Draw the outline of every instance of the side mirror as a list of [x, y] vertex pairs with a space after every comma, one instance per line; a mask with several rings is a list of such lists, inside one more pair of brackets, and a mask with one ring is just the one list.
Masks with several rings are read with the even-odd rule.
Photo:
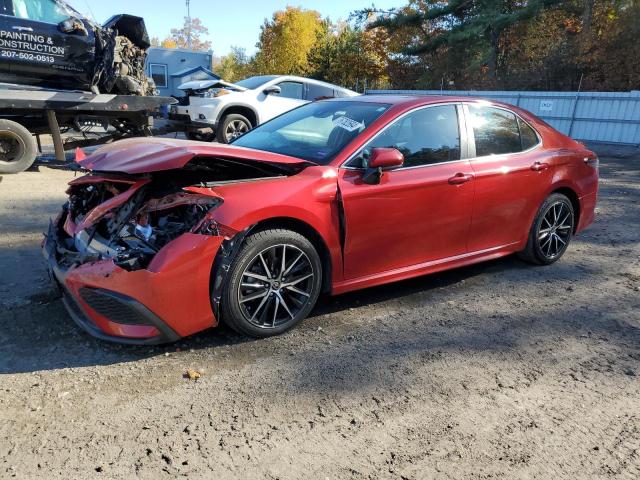
[[263, 92], [266, 95], [274, 94], [277, 95], [281, 94], [281, 87], [280, 87], [276, 85], [272, 85], [264, 89]]
[[376, 184], [380, 183], [383, 171], [402, 166], [404, 162], [404, 156], [400, 151], [394, 148], [373, 148], [369, 159], [367, 163], [367, 167], [363, 176], [363, 182], [369, 184]]
[[88, 36], [88, 32], [83, 22], [79, 19], [75, 17], [70, 17], [70, 18], [59, 23], [59, 28], [63, 33], [70, 34], [75, 33], [82, 36]]

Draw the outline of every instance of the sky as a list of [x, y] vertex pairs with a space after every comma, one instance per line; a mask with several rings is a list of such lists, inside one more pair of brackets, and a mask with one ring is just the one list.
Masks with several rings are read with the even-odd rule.
[[[191, 0], [191, 16], [200, 18], [209, 30], [208, 40], [212, 42], [214, 55], [221, 56], [229, 53], [231, 46], [238, 46], [246, 49], [248, 54], [255, 54], [255, 45], [258, 40], [260, 28], [265, 18], [271, 18], [274, 11], [281, 10], [288, 5], [317, 10], [324, 17], [329, 17], [334, 21], [339, 19], [346, 20], [351, 11], [369, 7], [374, 3], [376, 7], [385, 9], [406, 4], [401, 0], [318, 0], [314, 1], [302, 0], [236, 0], [229, 1]], [[144, 17], [150, 37], [157, 37], [161, 40], [169, 35], [171, 28], [182, 26], [186, 10], [185, 0], [65, 0], [75, 9], [101, 24], [114, 14], [126, 13]]]

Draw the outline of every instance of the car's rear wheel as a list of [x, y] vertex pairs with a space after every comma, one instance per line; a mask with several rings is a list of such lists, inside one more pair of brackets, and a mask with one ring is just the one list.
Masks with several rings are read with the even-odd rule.
[[17, 173], [28, 169], [35, 161], [37, 149], [35, 140], [29, 131], [21, 125], [15, 122], [8, 120], [0, 119], [0, 173]]
[[227, 144], [252, 129], [251, 123], [245, 116], [238, 114], [228, 114], [222, 118], [216, 132], [216, 138], [218, 142]]
[[565, 252], [570, 242], [574, 230], [575, 214], [571, 201], [564, 194], [554, 193], [545, 200], [538, 211], [530, 230], [527, 245], [524, 251], [520, 252], [519, 256], [527, 262], [540, 265], [548, 265], [558, 260]]
[[222, 299], [222, 312], [225, 323], [238, 332], [256, 337], [266, 337], [281, 333], [291, 328], [307, 316], [317, 301], [322, 286], [322, 265], [318, 254], [312, 243], [305, 237], [293, 231], [281, 229], [271, 229], [254, 233], [248, 237], [231, 267], [228, 279]]

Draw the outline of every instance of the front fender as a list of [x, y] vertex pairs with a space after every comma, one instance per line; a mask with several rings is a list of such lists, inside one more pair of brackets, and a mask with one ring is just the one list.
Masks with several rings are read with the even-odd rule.
[[260, 116], [256, 109], [248, 103], [242, 102], [233, 101], [235, 102], [224, 105], [219, 111], [216, 118], [216, 123], [219, 124], [221, 120], [227, 112], [229, 110], [235, 108], [242, 108], [250, 110], [253, 114], [256, 120], [256, 125], [259, 125], [261, 122]]
[[333, 167], [317, 166], [307, 168], [297, 175], [215, 187], [215, 191], [224, 199], [224, 203], [212, 211], [209, 218], [236, 231], [242, 231], [259, 223], [276, 219], [290, 219], [305, 223], [316, 232], [326, 245], [331, 258], [333, 278], [342, 277], [342, 251], [340, 237], [340, 215], [337, 196], [338, 189], [336, 172]]

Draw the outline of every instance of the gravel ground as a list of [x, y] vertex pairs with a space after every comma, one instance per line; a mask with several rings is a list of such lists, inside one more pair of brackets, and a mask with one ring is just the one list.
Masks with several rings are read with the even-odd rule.
[[[47, 168], [3, 178], [0, 189], [0, 478], [145, 478], [396, 479], [638, 479], [640, 475], [640, 155], [603, 159], [598, 221], [576, 239], [563, 259], [551, 267], [530, 267], [511, 257], [475, 266], [322, 300], [310, 318], [284, 336], [258, 341], [240, 337], [224, 329], [211, 330], [169, 346], [150, 348], [115, 346], [89, 338], [74, 325], [50, 289], [39, 246], [43, 229], [64, 200], [65, 184], [73, 174]], [[203, 372], [198, 381], [182, 377], [189, 368]]]

